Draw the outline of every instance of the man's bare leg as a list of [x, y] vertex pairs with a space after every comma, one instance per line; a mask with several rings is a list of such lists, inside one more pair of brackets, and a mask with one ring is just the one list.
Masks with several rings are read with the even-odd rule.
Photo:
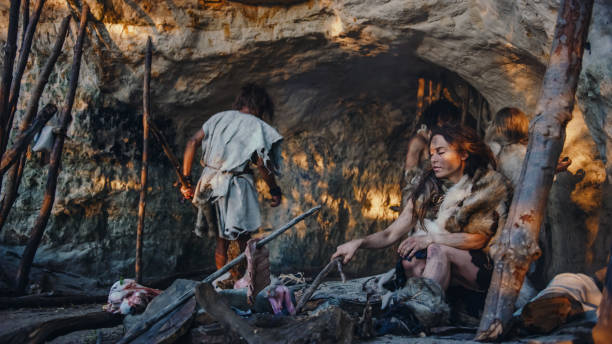
[[[476, 290], [480, 290], [477, 281], [477, 275], [479, 268], [472, 263], [472, 257], [468, 250], [462, 250], [442, 245], [433, 244], [428, 247], [428, 255], [426, 265], [422, 275], [424, 277], [429, 278], [437, 282], [446, 290], [451, 282], [458, 284], [470, 289]], [[451, 269], [452, 271], [452, 282], [451, 279]]]

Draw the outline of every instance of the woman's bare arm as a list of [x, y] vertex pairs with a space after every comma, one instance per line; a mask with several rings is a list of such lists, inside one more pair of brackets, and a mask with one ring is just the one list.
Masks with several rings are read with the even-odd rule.
[[[205, 136], [204, 130], [200, 129], [190, 139], [187, 143], [185, 149], [183, 157], [183, 175], [187, 177], [191, 176], [191, 171], [193, 162], [198, 145], [200, 145]], [[193, 197], [193, 187], [182, 185], [181, 188], [181, 192], [185, 198], [190, 199]]]
[[403, 257], [411, 258], [417, 251], [425, 249], [432, 244], [438, 244], [464, 250], [473, 250], [482, 249], [491, 238], [482, 234], [458, 233], [428, 233], [423, 235], [418, 235], [412, 236], [403, 241], [398, 248], [398, 254]]
[[413, 215], [413, 204], [410, 200], [398, 218], [388, 227], [384, 230], [367, 236], [366, 237], [353, 240], [339, 246], [334, 254], [333, 253], [332, 259], [340, 256], [344, 257], [343, 263], [345, 264], [349, 262], [357, 249], [362, 248], [376, 249], [377, 248], [384, 248], [389, 246], [400, 240], [402, 236], [406, 234], [414, 227], [415, 221]]

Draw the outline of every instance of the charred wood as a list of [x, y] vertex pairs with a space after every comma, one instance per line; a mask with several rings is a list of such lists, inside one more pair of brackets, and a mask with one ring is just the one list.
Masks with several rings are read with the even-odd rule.
[[83, 4], [78, 34], [74, 51], [74, 56], [70, 78], [70, 83], [65, 104], [62, 110], [60, 122], [60, 133], [54, 142], [51, 157], [51, 162], [49, 167], [48, 176], [43, 203], [38, 217], [35, 222], [30, 238], [24, 252], [16, 277], [16, 289], [19, 293], [24, 291], [28, 281], [28, 277], [31, 265], [47, 224], [54, 201], [58, 175], [61, 167], [61, 156], [66, 132], [71, 119], [71, 112], [77, 87], [80, 69], [83, 44], [86, 32], [86, 28], [89, 11], [87, 4]]
[[[51, 73], [59, 56], [69, 28], [70, 16], [66, 16], [63, 20], [61, 24], [58, 36], [51, 54], [44, 67], [43, 70], [31, 95], [29, 104], [20, 127], [20, 134], [28, 129], [38, 109], [38, 104]], [[6, 183], [6, 188], [2, 200], [0, 210], [0, 231], [2, 230], [14, 202], [17, 197], [17, 193], [26, 159], [26, 154], [22, 152], [18, 165], [14, 165], [9, 171], [8, 177]]]
[[581, 68], [582, 56], [594, 1], [564, 0], [560, 7], [547, 70], [545, 74], [534, 118], [530, 126], [529, 142], [526, 156], [524, 160], [519, 185], [515, 192], [507, 220], [498, 239], [491, 245], [491, 254], [495, 262], [494, 272], [487, 296], [485, 308], [476, 340], [495, 340], [507, 333], [517, 297], [530, 263], [539, 257], [541, 252], [537, 244], [539, 232], [558, 160], [564, 144], [566, 126], [571, 117], [578, 78]]
[[121, 324], [122, 317], [121, 315], [100, 311], [102, 312], [94, 312], [83, 315], [74, 316], [44, 321], [13, 330], [0, 336], [0, 342], [5, 343], [24, 343], [33, 344], [44, 343], [60, 336], [76, 331], [90, 329], [113, 327]]
[[[0, 143], [5, 141], [6, 126], [9, 110], [9, 100], [10, 88], [12, 83], [14, 63], [16, 55], [16, 47], [18, 31], [20, 0], [10, 0], [9, 19], [6, 42], [2, 76], [2, 81], [0, 84]], [[0, 156], [5, 152], [0, 148]]]
[[26, 308], [49, 307], [54, 307], [72, 305], [83, 304], [106, 303], [108, 296], [106, 295], [27, 295], [29, 296], [15, 297], [0, 297], [0, 309]]
[[[318, 287], [334, 268], [341, 266], [340, 258], [336, 258], [331, 260], [316, 277], [310, 286], [306, 290], [303, 295], [298, 302], [296, 309], [296, 314], [299, 314], [304, 306], [310, 299]], [[345, 281], [345, 277], [343, 277], [343, 282]], [[343, 275], [342, 271], [340, 270], [341, 275]]]

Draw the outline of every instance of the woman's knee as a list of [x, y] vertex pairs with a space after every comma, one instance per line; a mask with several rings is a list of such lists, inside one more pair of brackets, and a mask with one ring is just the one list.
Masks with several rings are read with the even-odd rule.
[[424, 269], [426, 260], [422, 259], [418, 259], [414, 257], [409, 261], [404, 259], [402, 261], [402, 266], [405, 272], [408, 277], [420, 277]]
[[430, 257], [441, 257], [445, 256], [446, 252], [445, 250], [446, 246], [434, 243], [434, 244], [429, 245], [427, 248], [427, 256]]

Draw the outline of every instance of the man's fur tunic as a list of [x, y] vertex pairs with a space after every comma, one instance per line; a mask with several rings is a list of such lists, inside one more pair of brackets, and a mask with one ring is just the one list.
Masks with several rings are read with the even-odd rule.
[[[428, 212], [423, 223], [417, 225], [416, 235], [422, 234], [426, 231], [432, 233], [459, 233], [482, 234], [492, 239], [500, 231], [505, 222], [512, 195], [512, 188], [509, 181], [502, 175], [496, 171], [489, 169], [478, 169], [471, 178], [466, 174], [455, 184], [447, 188], [439, 204], [437, 211]], [[490, 240], [485, 249], [486, 252], [490, 243], [494, 240]], [[419, 206], [419, 198], [414, 205]]]

